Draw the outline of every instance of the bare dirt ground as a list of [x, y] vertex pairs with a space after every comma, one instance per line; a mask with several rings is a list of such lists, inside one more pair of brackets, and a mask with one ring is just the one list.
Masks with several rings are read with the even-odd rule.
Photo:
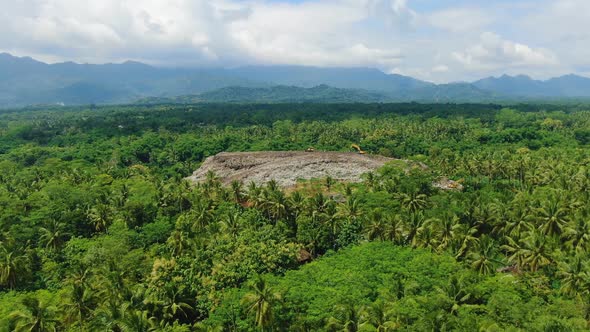
[[316, 178], [325, 178], [329, 176], [336, 180], [351, 182], [361, 182], [361, 175], [375, 170], [388, 162], [396, 159], [375, 155], [362, 155], [357, 153], [335, 152], [292, 152], [224, 152], [208, 158], [204, 162], [188, 179], [196, 182], [204, 180], [209, 171], [213, 171], [226, 186], [235, 180], [248, 184], [252, 181], [258, 184], [263, 184], [273, 179], [277, 182], [279, 186], [285, 188], [295, 186], [298, 180], [308, 180]]

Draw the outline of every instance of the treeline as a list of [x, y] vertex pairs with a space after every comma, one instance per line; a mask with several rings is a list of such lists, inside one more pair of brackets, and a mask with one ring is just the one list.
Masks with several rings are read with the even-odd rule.
[[[64, 331], [156, 331], [227, 330], [352, 331], [431, 330], [586, 330], [590, 310], [589, 239], [588, 219], [590, 112], [573, 110], [524, 112], [487, 105], [309, 105], [213, 105], [104, 108], [90, 111], [5, 113], [0, 118], [0, 330]], [[338, 183], [332, 179], [322, 179], [285, 191], [272, 182], [262, 186], [235, 182], [225, 188], [214, 173], [196, 187], [183, 180], [206, 157], [222, 151], [302, 150], [311, 145], [321, 150], [346, 150], [355, 142], [369, 152], [423, 162], [430, 167], [408, 169], [396, 162], [366, 176], [357, 184]], [[444, 176], [459, 181], [465, 189], [444, 191], [432, 185]]]

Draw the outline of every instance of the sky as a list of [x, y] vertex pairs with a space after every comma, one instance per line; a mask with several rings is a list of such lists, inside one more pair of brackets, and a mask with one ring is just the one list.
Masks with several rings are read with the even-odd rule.
[[109, 0], [91, 1], [69, 0], [0, 0], [0, 51], [50, 62], [74, 61], [81, 63], [102, 63], [132, 60], [166, 67], [232, 67], [248, 65], [299, 65], [328, 67], [375, 67], [387, 73], [396, 73], [438, 83], [474, 80], [489, 76], [525, 74], [539, 80], [571, 73], [590, 77], [590, 0], [307, 0]]

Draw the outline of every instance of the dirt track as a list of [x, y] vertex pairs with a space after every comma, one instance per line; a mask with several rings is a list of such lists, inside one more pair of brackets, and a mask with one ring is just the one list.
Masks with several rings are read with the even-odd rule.
[[324, 178], [329, 176], [337, 180], [353, 182], [361, 181], [361, 175], [374, 170], [395, 159], [372, 155], [362, 155], [355, 153], [331, 152], [234, 152], [230, 153], [224, 152], [206, 159], [199, 169], [194, 172], [188, 179], [195, 181], [201, 181], [205, 179], [208, 171], [213, 171], [221, 180], [225, 184], [230, 184], [234, 179], [246, 184], [252, 181], [258, 184], [263, 184], [273, 179], [282, 187], [290, 187], [295, 185], [298, 179], [308, 180], [314, 178]]

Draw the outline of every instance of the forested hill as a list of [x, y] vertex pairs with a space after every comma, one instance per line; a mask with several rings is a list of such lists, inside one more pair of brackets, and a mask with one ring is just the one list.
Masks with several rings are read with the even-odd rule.
[[427, 102], [502, 102], [506, 100], [498, 95], [488, 91], [482, 90], [470, 84], [444, 84], [429, 86], [402, 93], [389, 93], [358, 89], [348, 89], [336, 88], [325, 85], [321, 85], [310, 88], [305, 88], [293, 86], [277, 86], [256, 88], [235, 86], [217, 89], [199, 94], [173, 97], [153, 97], [143, 98], [135, 103], [141, 104], [162, 104], [173, 103], [186, 104], [202, 102], [226, 103], [301, 103], [305, 102], [324, 103], [364, 103], [387, 102], [410, 102], [414, 101]]
[[306, 88], [291, 86], [276, 86], [265, 88], [251, 88], [234, 86], [215, 90], [198, 95], [194, 95], [165, 98], [145, 98], [138, 101], [139, 104], [191, 103], [198, 102], [212, 102], [217, 103], [221, 102], [238, 103], [299, 103], [304, 102], [327, 103], [361, 103], [384, 102], [390, 102], [395, 99], [383, 93], [358, 89], [342, 89], [321, 85], [310, 88]]

